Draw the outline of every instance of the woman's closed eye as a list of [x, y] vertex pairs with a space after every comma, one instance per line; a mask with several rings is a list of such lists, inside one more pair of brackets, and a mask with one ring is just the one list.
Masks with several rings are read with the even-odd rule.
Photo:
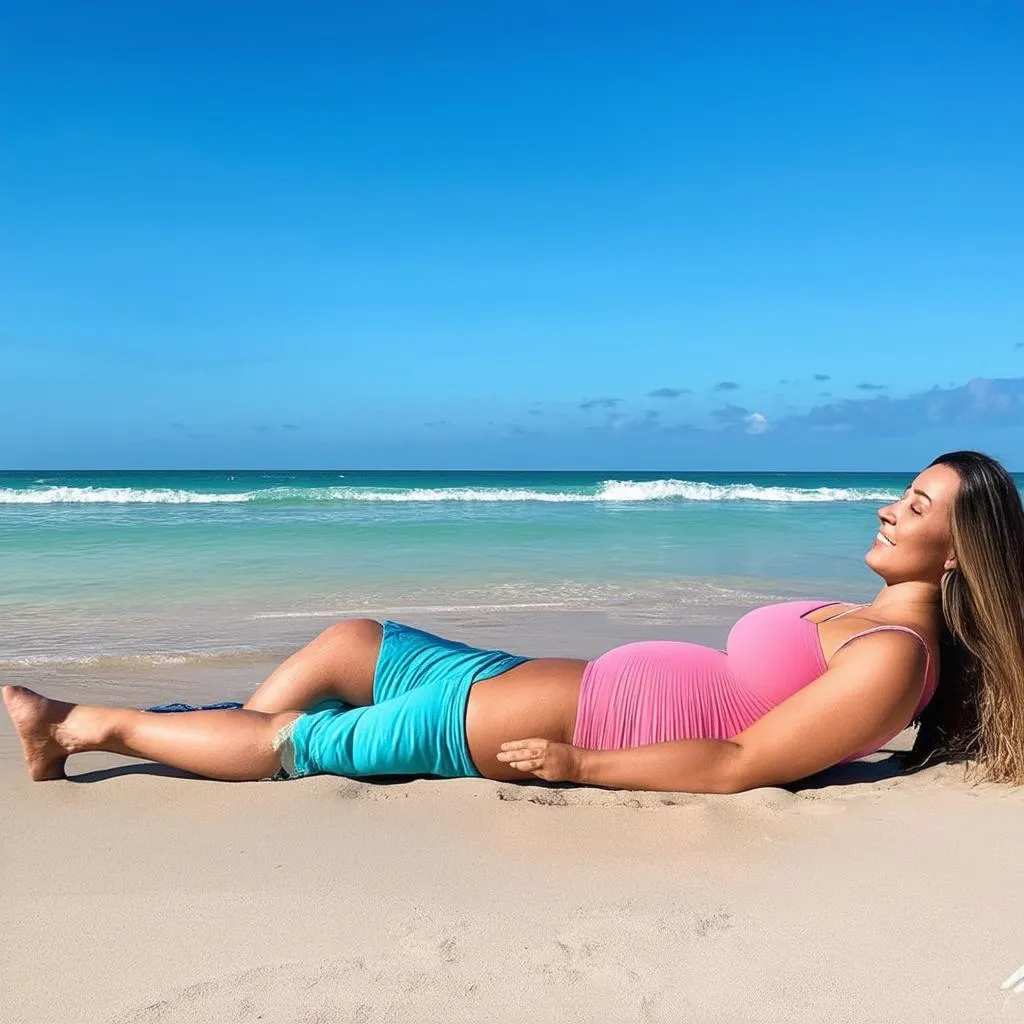
[[[922, 509], [912, 503], [909, 507], [913, 513], [919, 515], [923, 514]], [[903, 493], [902, 498], [905, 499], [910, 495], [911, 487], [908, 486]]]

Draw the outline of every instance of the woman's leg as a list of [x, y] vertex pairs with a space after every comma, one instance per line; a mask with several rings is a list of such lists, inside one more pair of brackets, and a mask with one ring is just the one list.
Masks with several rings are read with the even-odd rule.
[[381, 643], [382, 625], [373, 619], [357, 618], [336, 623], [326, 629], [310, 643], [288, 658], [263, 682], [244, 705], [245, 709], [267, 713], [277, 713], [289, 710], [306, 710], [325, 698], [337, 698], [353, 706], [373, 705], [373, 681]]
[[22, 743], [26, 763], [34, 780], [64, 778], [64, 763], [70, 754], [88, 751], [103, 751], [148, 759], [211, 778], [230, 781], [253, 780], [272, 776], [280, 767], [280, 755], [273, 744], [278, 730], [299, 716], [295, 711], [273, 714], [235, 710], [195, 712], [182, 715], [164, 715], [129, 709], [111, 709], [53, 701], [23, 687], [3, 686], [3, 698]]

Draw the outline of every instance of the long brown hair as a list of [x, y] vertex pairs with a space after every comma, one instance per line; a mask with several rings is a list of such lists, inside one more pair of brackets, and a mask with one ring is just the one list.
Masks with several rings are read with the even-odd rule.
[[903, 758], [905, 768], [917, 769], [937, 760], [970, 762], [968, 771], [976, 780], [1024, 784], [1024, 506], [1013, 478], [999, 462], [978, 451], [958, 451], [940, 455], [931, 465], [948, 465], [958, 473], [960, 484], [951, 511], [952, 544], [959, 568], [945, 572], [941, 586], [943, 625], [940, 646], [940, 673], [935, 694], [917, 720], [921, 726], [911, 752]]

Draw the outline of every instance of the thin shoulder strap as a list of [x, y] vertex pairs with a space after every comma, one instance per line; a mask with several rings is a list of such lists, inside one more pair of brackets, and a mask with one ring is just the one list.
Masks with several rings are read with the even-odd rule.
[[827, 617], [817, 621], [821, 622], [827, 622], [840, 617], [853, 611], [867, 607], [867, 605], [855, 605], [847, 608], [843, 611]]
[[926, 684], [929, 677], [931, 661], [931, 652], [927, 643], [919, 633], [910, 627], [896, 624], [884, 624], [875, 626], [851, 636], [836, 647], [833, 655], [854, 640], [878, 631], [887, 630], [896, 630], [906, 632], [917, 638], [925, 650], [926, 656], [925, 679]]

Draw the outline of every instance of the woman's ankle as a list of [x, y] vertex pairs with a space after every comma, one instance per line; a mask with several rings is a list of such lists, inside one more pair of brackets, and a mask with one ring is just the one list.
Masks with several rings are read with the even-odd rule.
[[69, 754], [107, 749], [116, 736], [116, 721], [118, 709], [105, 708], [86, 705], [74, 705], [62, 722], [58, 725], [55, 738]]

